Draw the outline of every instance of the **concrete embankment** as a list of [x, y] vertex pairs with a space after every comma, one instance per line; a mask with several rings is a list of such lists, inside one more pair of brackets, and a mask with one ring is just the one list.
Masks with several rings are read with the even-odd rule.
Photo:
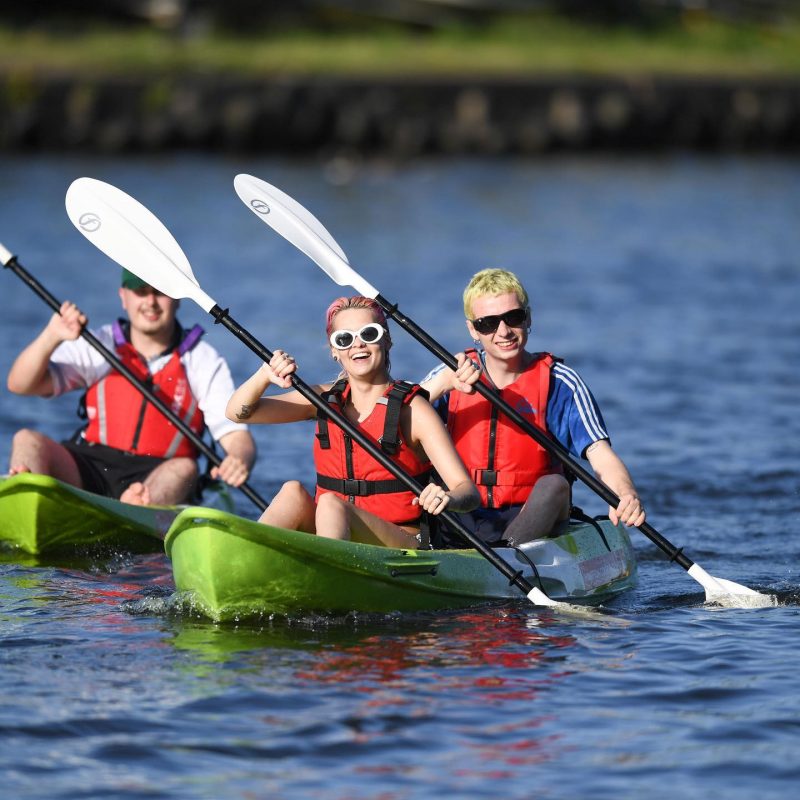
[[537, 154], [558, 151], [628, 151], [670, 149], [792, 151], [800, 150], [800, 79], [629, 79], [558, 77], [535, 79], [420, 79], [374, 80], [326, 77], [261, 80], [228, 77], [122, 78], [48, 78], [0, 75], [0, 148], [4, 150], [78, 150], [120, 153], [181, 148], [295, 154], [354, 152], [410, 157], [422, 154]]

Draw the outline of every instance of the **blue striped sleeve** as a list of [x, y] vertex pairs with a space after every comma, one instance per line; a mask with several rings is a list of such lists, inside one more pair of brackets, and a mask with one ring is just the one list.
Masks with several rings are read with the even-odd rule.
[[582, 458], [587, 447], [599, 440], [609, 439], [600, 410], [591, 392], [575, 370], [561, 363], [556, 363], [552, 370], [552, 382], [547, 411], [547, 428], [565, 448], [577, 457]]

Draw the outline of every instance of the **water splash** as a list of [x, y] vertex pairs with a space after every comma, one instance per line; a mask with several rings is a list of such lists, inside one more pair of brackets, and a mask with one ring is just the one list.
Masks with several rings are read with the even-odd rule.
[[772, 607], [776, 607], [780, 604], [776, 595], [753, 592], [751, 593], [722, 593], [709, 596], [706, 601], [706, 605], [721, 608], [752, 609]]

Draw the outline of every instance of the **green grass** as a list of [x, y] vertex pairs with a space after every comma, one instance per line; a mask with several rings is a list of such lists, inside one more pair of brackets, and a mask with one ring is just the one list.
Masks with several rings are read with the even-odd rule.
[[370, 33], [325, 34], [306, 31], [271, 36], [267, 34], [238, 37], [215, 35], [184, 39], [151, 29], [110, 29], [58, 34], [41, 31], [16, 31], [0, 26], [0, 71], [7, 73], [142, 73], [177, 74], [189, 72], [233, 73], [252, 76], [309, 75], [391, 76], [442, 75], [530, 76], [563, 73], [622, 75], [726, 75], [795, 76], [800, 74], [800, 22], [787, 22], [779, 27], [725, 24], [700, 16], [685, 16], [680, 25], [648, 31], [580, 26], [555, 18], [529, 19], [499, 23], [485, 30], [454, 29], [423, 35], [383, 29]]

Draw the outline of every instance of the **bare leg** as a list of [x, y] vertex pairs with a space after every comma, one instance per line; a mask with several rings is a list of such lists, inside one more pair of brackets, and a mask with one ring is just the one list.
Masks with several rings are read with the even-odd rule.
[[58, 443], [38, 432], [28, 429], [22, 429], [13, 436], [9, 473], [13, 475], [25, 472], [47, 475], [79, 488], [83, 485], [77, 465], [68, 450]]
[[197, 465], [194, 459], [181, 457], [167, 460], [154, 469], [147, 477], [143, 483], [133, 483], [121, 494], [120, 501], [140, 505], [172, 505], [186, 502], [193, 491], [198, 475]]
[[288, 481], [283, 486], [259, 519], [261, 523], [286, 529], [301, 531], [314, 534], [314, 525], [315, 507], [314, 500], [299, 481]]
[[355, 506], [332, 493], [321, 494], [317, 504], [316, 521], [317, 535], [329, 538], [349, 540], [371, 544], [376, 544], [410, 549], [419, 546], [414, 533]]
[[562, 475], [546, 475], [538, 480], [518, 515], [506, 528], [504, 538], [513, 544], [518, 545], [548, 536], [558, 521], [568, 520], [570, 507], [570, 489], [568, 481]]

